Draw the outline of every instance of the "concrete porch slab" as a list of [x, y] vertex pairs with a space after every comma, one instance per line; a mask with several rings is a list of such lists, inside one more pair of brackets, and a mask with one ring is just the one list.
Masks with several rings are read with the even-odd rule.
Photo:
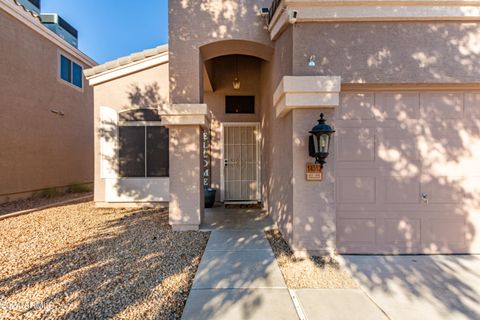
[[271, 248], [269, 243], [263, 231], [255, 230], [216, 230], [211, 233], [206, 249], [207, 251], [224, 250], [222, 251], [229, 250], [233, 251], [244, 250], [270, 250]]
[[218, 206], [210, 209], [205, 210], [204, 220], [200, 228], [204, 230], [217, 230], [221, 229], [246, 230], [260, 230], [269, 229], [275, 226], [272, 218], [264, 210], [258, 209], [226, 209], [222, 206]]
[[456, 319], [454, 320], [480, 319], [480, 256], [464, 256], [456, 255], [444, 256], [438, 255], [436, 256], [343, 256], [344, 263], [352, 275], [360, 284], [362, 288], [387, 314], [392, 319]]
[[307, 319], [344, 320], [384, 320], [388, 319], [382, 311], [370, 300], [366, 294], [359, 289], [297, 289], [293, 290], [298, 298]]
[[227, 288], [286, 288], [284, 280], [273, 253], [271, 250], [220, 251], [205, 251], [193, 283], [192, 289]]
[[182, 319], [187, 320], [263, 320], [267, 319], [284, 320], [298, 319], [298, 317], [287, 289], [208, 289], [206, 290], [192, 290], [189, 296], [187, 304], [183, 312]]

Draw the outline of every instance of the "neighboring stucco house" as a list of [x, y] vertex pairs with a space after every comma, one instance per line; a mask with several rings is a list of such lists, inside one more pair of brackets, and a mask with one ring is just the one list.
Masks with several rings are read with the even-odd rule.
[[[93, 179], [93, 133], [91, 129], [93, 125], [93, 90], [84, 79], [83, 69], [94, 67], [96, 63], [63, 38], [68, 35], [64, 27], [74, 34], [74, 29], [62, 19], [59, 25], [52, 21], [46, 25], [42, 24], [40, 16], [40, 0], [0, 0], [0, 173], [0, 203], [30, 196], [47, 188], [63, 188], [73, 184], [91, 183]], [[50, 28], [57, 28], [55, 33]]]
[[[358, 1], [260, 0], [256, 1], [170, 0], [169, 5], [169, 45], [130, 56], [87, 71], [90, 83], [95, 86], [96, 151], [95, 172], [95, 201], [103, 206], [154, 203], [169, 203], [170, 222], [174, 230], [197, 229], [203, 220], [203, 184], [218, 188], [217, 200], [223, 202], [259, 202], [271, 214], [293, 251], [316, 254], [334, 251], [345, 253], [480, 253], [480, 1]], [[314, 161], [309, 156], [309, 132], [322, 112], [335, 131], [321, 181], [306, 180], [306, 164]]]

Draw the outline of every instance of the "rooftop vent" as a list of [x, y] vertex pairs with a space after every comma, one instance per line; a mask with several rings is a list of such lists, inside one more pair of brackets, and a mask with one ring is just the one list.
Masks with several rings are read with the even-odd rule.
[[70, 44], [77, 48], [78, 46], [78, 31], [57, 14], [55, 13], [46, 13], [41, 15], [41, 19], [43, 24]]
[[35, 12], [36, 14], [40, 14], [41, 1], [39, 0], [17, 0], [17, 2], [28, 10], [31, 11]]

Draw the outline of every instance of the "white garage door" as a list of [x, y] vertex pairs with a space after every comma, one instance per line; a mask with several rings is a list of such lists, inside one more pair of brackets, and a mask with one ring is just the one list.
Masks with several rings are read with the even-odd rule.
[[343, 93], [336, 117], [336, 156], [337, 246], [341, 253], [480, 253], [480, 134], [480, 93], [470, 92], [442, 92], [387, 92]]

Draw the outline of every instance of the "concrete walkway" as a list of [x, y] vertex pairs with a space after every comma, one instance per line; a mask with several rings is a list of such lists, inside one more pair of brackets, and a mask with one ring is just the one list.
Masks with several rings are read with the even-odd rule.
[[205, 229], [213, 229], [205, 252], [196, 275], [182, 318], [183, 320], [220, 319], [298, 319], [296, 311], [271, 248], [263, 230], [274, 225], [269, 217], [258, 210], [240, 210], [219, 208], [207, 211]]
[[182, 319], [226, 319], [230, 320], [243, 319], [333, 319], [337, 320], [368, 319], [480, 319], [480, 256], [343, 256], [343, 265], [361, 285], [363, 289], [287, 289], [274, 255], [263, 231], [275, 226], [269, 216], [258, 210], [240, 210], [217, 208], [206, 212], [204, 229], [213, 230], [194, 281], [183, 315]]
[[263, 231], [275, 226], [269, 215], [259, 210], [241, 210], [217, 208], [206, 212], [205, 223], [202, 228], [212, 232], [193, 284], [182, 318], [186, 320], [219, 319], [237, 320], [244, 319], [290, 319], [385, 319], [384, 315], [370, 299], [361, 290], [333, 289], [302, 289], [288, 290], [269, 243]]

